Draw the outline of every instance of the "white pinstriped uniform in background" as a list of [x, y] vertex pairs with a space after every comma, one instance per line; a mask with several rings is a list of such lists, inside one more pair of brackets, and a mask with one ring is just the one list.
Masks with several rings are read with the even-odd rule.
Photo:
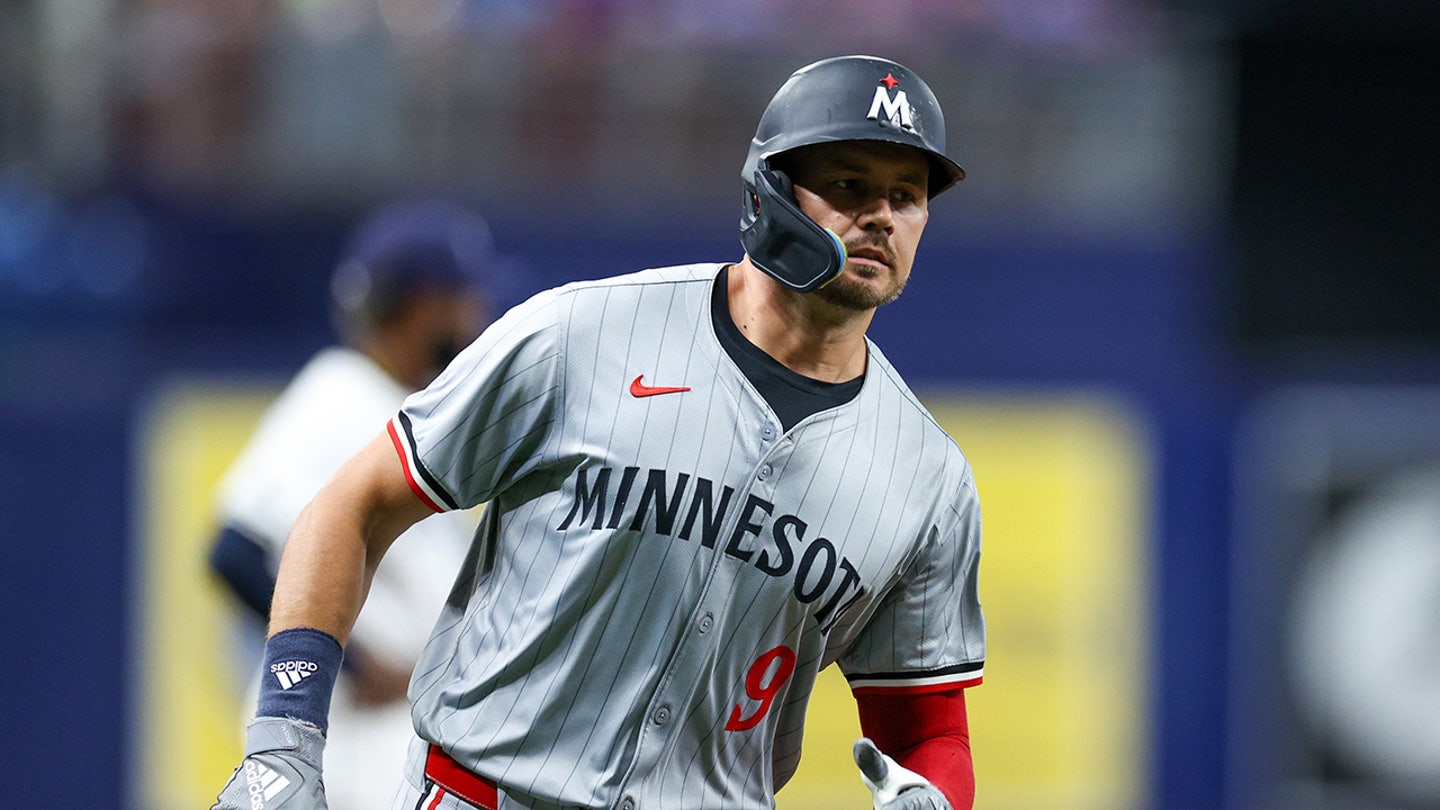
[[[970, 466], [872, 342], [861, 391], [849, 402], [806, 418], [787, 432], [718, 340], [709, 307], [719, 264], [697, 264], [569, 285], [540, 294], [497, 321], [430, 387], [409, 397], [389, 426], [414, 490], [441, 512], [492, 502], [411, 684], [413, 715], [419, 735], [500, 787], [501, 807], [767, 808], [798, 765], [805, 706], [818, 671], [837, 660], [854, 689], [948, 687], [979, 682], [985, 653], [984, 623], [976, 591], [981, 519]], [[418, 797], [423, 744], [415, 744], [407, 777]]]
[[[403, 402], [408, 390], [365, 354], [347, 347], [329, 347], [311, 359], [270, 407], [218, 488], [220, 522], [242, 529], [245, 536], [265, 548], [270, 563], [278, 566], [289, 530], [309, 499]], [[354, 635], [371, 654], [393, 667], [408, 668], [416, 659], [444, 597], [434, 583], [448, 581], [462, 559], [475, 525], [474, 513], [456, 512], [419, 523], [407, 531], [372, 581], [367, 601], [355, 624]], [[329, 715], [331, 727], [325, 758], [330, 801], [338, 808], [369, 810], [387, 806], [396, 770], [405, 760], [408, 705], [401, 699], [378, 705], [360, 705], [349, 675], [341, 675]], [[242, 704], [244, 720], [252, 717], [261, 674], [258, 660], [245, 662], [253, 677]]]

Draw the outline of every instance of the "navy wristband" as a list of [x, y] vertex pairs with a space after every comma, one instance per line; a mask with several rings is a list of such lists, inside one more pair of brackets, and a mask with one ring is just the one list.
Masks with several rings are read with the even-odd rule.
[[328, 714], [334, 687], [343, 659], [343, 649], [337, 639], [322, 631], [309, 628], [293, 628], [276, 633], [267, 640], [256, 716], [288, 717], [311, 723], [325, 732], [328, 728]]

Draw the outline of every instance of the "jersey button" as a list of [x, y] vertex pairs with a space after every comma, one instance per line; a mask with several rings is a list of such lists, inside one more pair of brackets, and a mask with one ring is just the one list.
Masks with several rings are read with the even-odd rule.
[[771, 465], [765, 464], [758, 470], [758, 479], [762, 481], [766, 480], [770, 475], [772, 470]]
[[652, 716], [652, 721], [657, 725], [663, 725], [667, 723], [670, 717], [670, 710], [668, 705], [662, 705], [656, 709]]
[[634, 810], [636, 803], [632, 797], [627, 796], [623, 798], [620, 806], [622, 810]]
[[767, 423], [762, 430], [762, 435], [763, 439], [768, 440], [774, 438], [775, 430], [771, 424]]
[[702, 634], [708, 633], [710, 629], [712, 629], [714, 621], [712, 613], [707, 613], [701, 617], [698, 623], [699, 632]]

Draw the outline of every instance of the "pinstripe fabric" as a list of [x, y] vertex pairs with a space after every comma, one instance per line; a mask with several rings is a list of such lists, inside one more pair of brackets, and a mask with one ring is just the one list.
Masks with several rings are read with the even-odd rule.
[[[692, 265], [564, 286], [533, 298], [497, 322], [428, 389], [410, 397], [395, 421], [412, 481], [428, 482], [438, 503], [463, 507], [491, 501], [474, 547], [422, 658], [411, 691], [418, 733], [513, 795], [584, 807], [768, 807], [798, 762], [805, 703], [819, 669], [837, 660], [857, 688], [921, 688], [978, 682], [986, 643], [975, 583], [980, 544], [978, 505], [969, 468], [956, 445], [929, 417], [873, 343], [862, 392], [847, 404], [810, 416], [787, 433], [719, 345], [709, 316], [709, 292], [720, 265]], [[646, 385], [691, 389], [640, 398], [628, 390], [639, 374]]]

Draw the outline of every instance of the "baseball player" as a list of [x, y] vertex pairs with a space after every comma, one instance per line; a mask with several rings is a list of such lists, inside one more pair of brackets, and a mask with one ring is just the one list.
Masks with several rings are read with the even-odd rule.
[[[320, 351], [304, 366], [265, 414], [220, 486], [220, 531], [211, 549], [210, 566], [242, 604], [261, 621], [268, 620], [275, 573], [287, 534], [304, 505], [335, 471], [386, 423], [409, 393], [423, 387], [489, 321], [487, 309], [499, 286], [488, 227], [482, 218], [446, 200], [399, 200], [375, 210], [358, 225], [332, 276], [332, 311], [341, 344]], [[474, 514], [457, 511], [413, 526], [372, 581], [369, 599], [357, 619], [330, 717], [333, 740], [325, 755], [336, 807], [385, 809], [404, 759], [411, 726], [405, 692], [413, 666], [443, 603], [444, 591], [434, 583], [453, 579], [475, 527]]]
[[[854, 757], [879, 809], [970, 808], [974, 790], [963, 689], [981, 681], [986, 634], [976, 591], [981, 519], [971, 468], [865, 333], [877, 307], [897, 297], [907, 281], [932, 198], [964, 177], [946, 153], [941, 108], [920, 76], [890, 60], [851, 55], [817, 62], [793, 74], [765, 109], [744, 166], [740, 261], [653, 269], [541, 292], [494, 323], [426, 389], [411, 396], [389, 423], [310, 503], [291, 535], [278, 580], [264, 667], [267, 677], [242, 763], [220, 795], [220, 808], [323, 808], [321, 772], [330, 689], [367, 583], [398, 533], [427, 515], [489, 504], [409, 686], [415, 735], [393, 808], [617, 808], [621, 810], [768, 808], [799, 762], [806, 707], [818, 672], [837, 662], [854, 691], [863, 732]], [[287, 691], [279, 675], [311, 673]]]

